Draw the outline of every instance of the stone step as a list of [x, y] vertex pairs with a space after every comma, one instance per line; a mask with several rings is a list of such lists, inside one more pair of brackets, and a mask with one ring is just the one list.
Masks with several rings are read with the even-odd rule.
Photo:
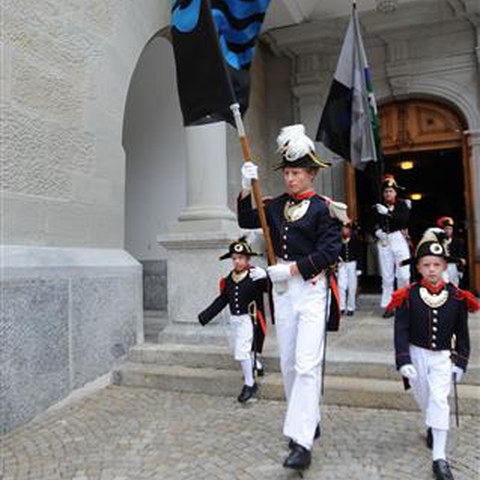
[[368, 310], [377, 309], [381, 310], [380, 307], [381, 294], [367, 294], [361, 293], [363, 294], [358, 295], [356, 302], [356, 306], [358, 310]]
[[[174, 366], [128, 362], [113, 371], [113, 383], [124, 386], [156, 388], [173, 391], [181, 391], [236, 397], [241, 389], [242, 381], [240, 370], [233, 371], [213, 368], [194, 368], [177, 365]], [[405, 392], [401, 382], [392, 380], [383, 380], [377, 379], [326, 375], [325, 380], [325, 395], [324, 400], [325, 404], [343, 405], [353, 407], [380, 408], [400, 410], [418, 410], [413, 398], [410, 392]], [[479, 405], [480, 387], [469, 385], [458, 385], [460, 413], [475, 415], [479, 415]], [[270, 400], [282, 400], [284, 396], [280, 373], [271, 373], [261, 379], [261, 397]]]
[[[195, 368], [207, 368], [237, 371], [238, 364], [227, 346], [211, 345], [165, 344], [147, 344], [134, 346], [130, 349], [129, 360], [134, 363], [143, 363], [149, 365], [174, 365]], [[394, 366], [391, 353], [371, 352], [367, 355], [362, 352], [347, 351], [338, 347], [327, 351], [327, 358], [326, 373], [330, 376], [335, 376], [392, 380], [399, 380], [399, 375]], [[261, 356], [267, 372], [280, 372], [279, 356], [271, 344]], [[480, 370], [473, 366], [466, 375], [463, 383], [480, 385]]]
[[158, 342], [158, 337], [161, 332], [168, 324], [168, 312], [161, 310], [145, 310], [143, 318], [144, 334], [146, 340], [150, 342]]

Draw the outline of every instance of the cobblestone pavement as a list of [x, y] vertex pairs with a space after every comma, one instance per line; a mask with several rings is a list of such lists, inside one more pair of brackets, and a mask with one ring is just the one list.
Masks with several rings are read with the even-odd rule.
[[[19, 479], [132, 480], [161, 479], [257, 480], [298, 479], [299, 475], [282, 469], [281, 463], [287, 453], [287, 442], [280, 432], [285, 406], [283, 402], [263, 401], [244, 407], [231, 398], [120, 387], [108, 387], [81, 400], [50, 411], [26, 425], [6, 435], [2, 443], [3, 480]], [[322, 439], [314, 446], [312, 468], [305, 474], [304, 479], [396, 479], [432, 479], [430, 453], [424, 445], [424, 430], [420, 414], [393, 411], [327, 406], [323, 408]], [[452, 428], [449, 440], [449, 453], [456, 480], [479, 478], [480, 466], [479, 431], [480, 421], [479, 417], [462, 417], [460, 429]]]

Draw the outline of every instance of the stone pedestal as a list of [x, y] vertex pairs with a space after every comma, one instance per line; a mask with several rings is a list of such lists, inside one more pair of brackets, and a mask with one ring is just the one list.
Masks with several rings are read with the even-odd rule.
[[126, 251], [117, 249], [69, 248], [1, 245], [1, 261], [0, 296], [1, 300], [0, 331], [0, 435], [29, 420], [73, 391], [109, 372], [117, 362], [126, 356], [130, 347], [144, 342], [143, 325], [141, 267]]
[[170, 323], [188, 323], [197, 322], [197, 314], [210, 303], [219, 292], [218, 283], [221, 276], [231, 268], [230, 262], [219, 262], [218, 258], [224, 252], [231, 241], [238, 237], [240, 231], [237, 225], [236, 216], [227, 206], [227, 173], [226, 124], [223, 122], [186, 128], [188, 160], [187, 167], [187, 206], [176, 222], [171, 225], [167, 234], [157, 236], [158, 241], [167, 251], [168, 314]]

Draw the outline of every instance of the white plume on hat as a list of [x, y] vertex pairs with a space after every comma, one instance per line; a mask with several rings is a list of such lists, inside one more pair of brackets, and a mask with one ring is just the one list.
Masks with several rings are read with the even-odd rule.
[[428, 242], [433, 242], [440, 243], [445, 249], [447, 237], [445, 232], [443, 229], [436, 227], [431, 227], [426, 230], [423, 234], [421, 239], [418, 244], [416, 250], [417, 251], [422, 244]]
[[305, 128], [303, 124], [298, 124], [294, 125], [288, 126], [282, 128], [277, 138], [278, 149], [287, 161], [294, 161], [307, 155], [311, 152], [315, 152], [314, 142], [305, 134]]

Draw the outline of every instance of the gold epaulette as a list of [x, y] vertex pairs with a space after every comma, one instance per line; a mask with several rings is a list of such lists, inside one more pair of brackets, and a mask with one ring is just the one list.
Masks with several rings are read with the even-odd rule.
[[331, 217], [338, 219], [341, 223], [346, 223], [351, 222], [347, 214], [347, 206], [344, 202], [335, 201], [330, 198], [326, 196], [321, 196], [327, 203], [329, 211]]

